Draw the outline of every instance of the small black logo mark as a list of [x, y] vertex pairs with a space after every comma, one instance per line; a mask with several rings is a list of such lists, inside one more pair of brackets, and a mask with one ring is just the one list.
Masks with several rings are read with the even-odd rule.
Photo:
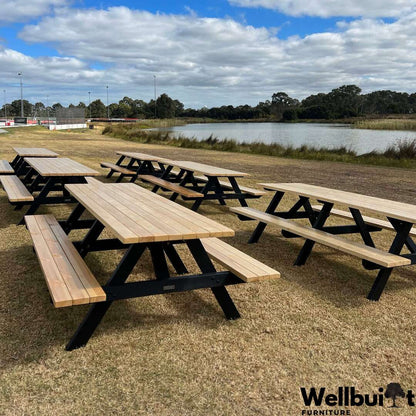
[[405, 393], [401, 387], [399, 383], [389, 383], [384, 394], [386, 398], [391, 398], [393, 402], [392, 408], [396, 408], [401, 407], [396, 405], [396, 398], [398, 397], [403, 398], [405, 397]]

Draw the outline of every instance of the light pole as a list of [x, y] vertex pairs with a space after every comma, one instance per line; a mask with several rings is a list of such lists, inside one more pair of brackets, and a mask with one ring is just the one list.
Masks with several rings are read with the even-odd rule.
[[106, 88], [107, 96], [107, 119], [109, 119], [109, 100], [108, 96], [109, 98], [108, 93], [109, 93], [108, 88], [109, 88], [107, 84]]
[[50, 130], [50, 124], [49, 109], [49, 95], [47, 95], [46, 98], [46, 102], [47, 106], [46, 108], [47, 112], [48, 126], [48, 130]]
[[89, 90], [88, 94], [89, 96], [89, 102], [88, 100], [89, 105], [88, 103], [89, 110], [90, 120], [91, 118], [91, 109], [90, 105], [91, 99], [91, 93]]
[[154, 79], [154, 114], [156, 120], [156, 75], [153, 75]]
[[20, 78], [20, 83], [21, 107], [21, 117], [24, 117], [23, 97], [23, 86], [22, 79], [23, 75], [22, 72], [19, 72], [18, 75]]
[[6, 96], [6, 91], [5, 89], [3, 90], [4, 96], [4, 110], [5, 120], [7, 123], [7, 111]]

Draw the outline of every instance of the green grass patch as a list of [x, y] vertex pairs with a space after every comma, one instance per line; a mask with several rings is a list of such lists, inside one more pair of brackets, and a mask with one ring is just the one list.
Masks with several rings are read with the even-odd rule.
[[241, 143], [231, 139], [221, 140], [212, 136], [204, 140], [199, 140], [195, 138], [189, 138], [182, 136], [173, 136], [166, 132], [144, 130], [137, 125], [128, 125], [118, 124], [105, 127], [102, 133], [110, 136], [140, 143], [169, 145], [176, 147], [222, 151], [263, 155], [299, 159], [330, 161], [407, 168], [416, 168], [416, 140], [400, 140], [383, 152], [375, 152], [359, 155], [354, 151], [344, 146], [336, 148], [316, 147], [305, 145], [300, 147], [286, 146], [277, 143], [267, 144], [261, 142]]
[[356, 121], [353, 125], [354, 128], [364, 129], [381, 130], [395, 130], [416, 131], [416, 119], [378, 119], [374, 120], [364, 120]]

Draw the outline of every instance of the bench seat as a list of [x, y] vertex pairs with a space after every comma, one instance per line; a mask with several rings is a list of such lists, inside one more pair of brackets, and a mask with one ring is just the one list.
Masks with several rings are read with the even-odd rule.
[[206, 238], [201, 240], [202, 244], [210, 257], [219, 263], [241, 279], [246, 282], [254, 282], [275, 279], [280, 277], [280, 273], [221, 240], [217, 238]]
[[0, 175], [14, 175], [14, 173], [15, 173], [13, 168], [7, 160], [0, 160]]
[[51, 215], [36, 215], [32, 216], [25, 216], [26, 224], [34, 244], [34, 248], [38, 258], [48, 286], [52, 301], [55, 307], [61, 307], [99, 302], [106, 300], [106, 295], [101, 286], [95, 278], [76, 249], [55, 218]]
[[18, 177], [14, 175], [0, 175], [0, 181], [4, 189], [7, 194], [8, 198], [11, 203], [21, 203], [32, 202], [34, 199], [33, 195], [32, 195]]
[[[387, 221], [366, 216], [361, 216], [366, 224], [388, 230], [395, 231], [395, 230], [391, 223]], [[341, 210], [337, 209], [332, 209], [330, 214], [334, 216], [353, 220], [353, 216], [352, 216], [351, 212]], [[313, 205], [312, 208], [315, 211], [319, 212], [323, 207], [318, 205]], [[408, 235], [412, 236], [416, 236], [416, 227], [413, 227]]]
[[[240, 190], [244, 193], [259, 197], [260, 197], [266, 194], [266, 192], [264, 191], [239, 185]], [[233, 190], [233, 189], [232, 185], [228, 182], [219, 180], [219, 182], [222, 187], [226, 189]], [[195, 176], [196, 181], [205, 182], [205, 184], [208, 180], [206, 177], [202, 176]]]
[[361, 243], [354, 242], [321, 230], [299, 224], [294, 221], [288, 219], [284, 219], [249, 207], [234, 207], [229, 209], [239, 215], [254, 219], [267, 224], [272, 224], [283, 230], [288, 231], [294, 234], [321, 244], [341, 251], [346, 253], [369, 261], [384, 267], [389, 268], [411, 264], [411, 260], [401, 256], [392, 254], [372, 247], [367, 246]]
[[152, 175], [138, 175], [138, 179], [151, 183], [159, 187], [170, 190], [175, 193], [179, 194], [186, 198], [201, 198], [205, 196], [202, 193], [183, 187], [177, 184], [160, 178]]
[[120, 166], [113, 163], [107, 162], [103, 162], [99, 165], [104, 168], [109, 168], [112, 170], [110, 171], [115, 171], [120, 173], [126, 176], [132, 176], [136, 174], [136, 172], [132, 170]]

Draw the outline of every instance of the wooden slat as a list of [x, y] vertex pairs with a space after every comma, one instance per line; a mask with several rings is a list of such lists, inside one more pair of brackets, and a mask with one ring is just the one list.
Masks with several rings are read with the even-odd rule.
[[[254, 196], [262, 196], [266, 194], [266, 192], [264, 191], [253, 188], [246, 187], [239, 184], [238, 184], [241, 191], [245, 193], [250, 194]], [[232, 185], [228, 182], [223, 181], [219, 181], [220, 184], [223, 188], [233, 190], [233, 189]], [[203, 182], [207, 182], [208, 180], [206, 177], [202, 176], [194, 176], [196, 180]]]
[[266, 265], [217, 238], [209, 238], [200, 240], [202, 243], [209, 256], [246, 282], [251, 282], [275, 279], [280, 277], [280, 273]]
[[398, 202], [385, 199], [368, 196], [361, 194], [337, 190], [318, 186], [300, 183], [260, 183], [264, 188], [270, 190], [287, 192], [295, 194], [299, 196], [304, 196], [335, 203], [339, 203], [353, 208], [364, 209], [397, 219], [416, 224], [416, 205]]
[[17, 154], [18, 155], [22, 157], [56, 157], [59, 155], [58, 154], [46, 148], [29, 148], [17, 147], [13, 147], [14, 150]]
[[106, 297], [105, 293], [71, 242], [54, 217], [50, 215], [38, 215], [34, 216], [25, 216], [25, 220], [33, 241], [35, 250], [37, 254], [55, 307], [60, 307], [104, 301]]
[[13, 203], [22, 202], [30, 202], [34, 200], [34, 198], [17, 176], [13, 175], [5, 175], [0, 177], [0, 181], [4, 189], [7, 194], [9, 201]]
[[35, 169], [38, 173], [44, 177], [59, 176], [99, 176], [100, 173], [80, 163], [68, 158], [35, 158], [26, 157], [25, 160], [29, 165]]
[[175, 161], [173, 166], [175, 166], [188, 171], [197, 172], [201, 173], [207, 176], [228, 177], [238, 177], [249, 176], [247, 173], [231, 170], [209, 165], [195, 162], [191, 161]]
[[216, 222], [135, 184], [131, 183], [123, 184], [107, 184], [99, 186], [85, 184], [75, 185], [66, 185], [67, 190], [95, 217], [101, 222], [122, 242], [126, 244], [144, 242], [182, 240], [197, 238], [229, 236], [234, 236], [234, 231]]
[[126, 151], [117, 151], [116, 154], [125, 156], [136, 160], [157, 162], [162, 160], [166, 161], [169, 159], [167, 159], [153, 155], [143, 153]]
[[282, 229], [305, 238], [363, 259], [370, 261], [387, 268], [412, 264], [409, 259], [358, 243], [347, 240], [339, 236], [330, 234], [326, 232], [301, 225], [291, 220], [280, 218], [273, 215], [262, 212], [252, 208], [244, 207], [232, 207], [231, 211], [244, 216], [255, 219], [268, 224], [272, 224]]
[[[363, 215], [362, 217], [364, 221], [367, 225], [375, 226], [384, 229], [388, 230], [395, 231], [395, 230], [391, 223], [387, 221], [370, 217]], [[341, 210], [337, 209], [332, 209], [330, 214], [342, 218], [354, 220], [352, 215], [351, 212]], [[318, 212], [322, 210], [322, 206], [317, 205], [313, 205], [312, 208]], [[409, 235], [416, 236], [416, 227], [413, 227], [410, 231]]]
[[183, 187], [175, 183], [170, 182], [166, 180], [156, 177], [152, 175], [139, 175], [138, 178], [144, 181], [149, 182], [164, 188], [168, 189], [185, 197], [190, 198], [201, 198], [205, 196], [202, 193]]
[[0, 174], [4, 175], [13, 174], [14, 174], [14, 170], [10, 164], [7, 160], [0, 160]]
[[104, 168], [109, 168], [125, 175], [133, 175], [137, 173], [133, 171], [123, 167], [117, 165], [113, 163], [105, 162], [103, 162], [99, 165]]

